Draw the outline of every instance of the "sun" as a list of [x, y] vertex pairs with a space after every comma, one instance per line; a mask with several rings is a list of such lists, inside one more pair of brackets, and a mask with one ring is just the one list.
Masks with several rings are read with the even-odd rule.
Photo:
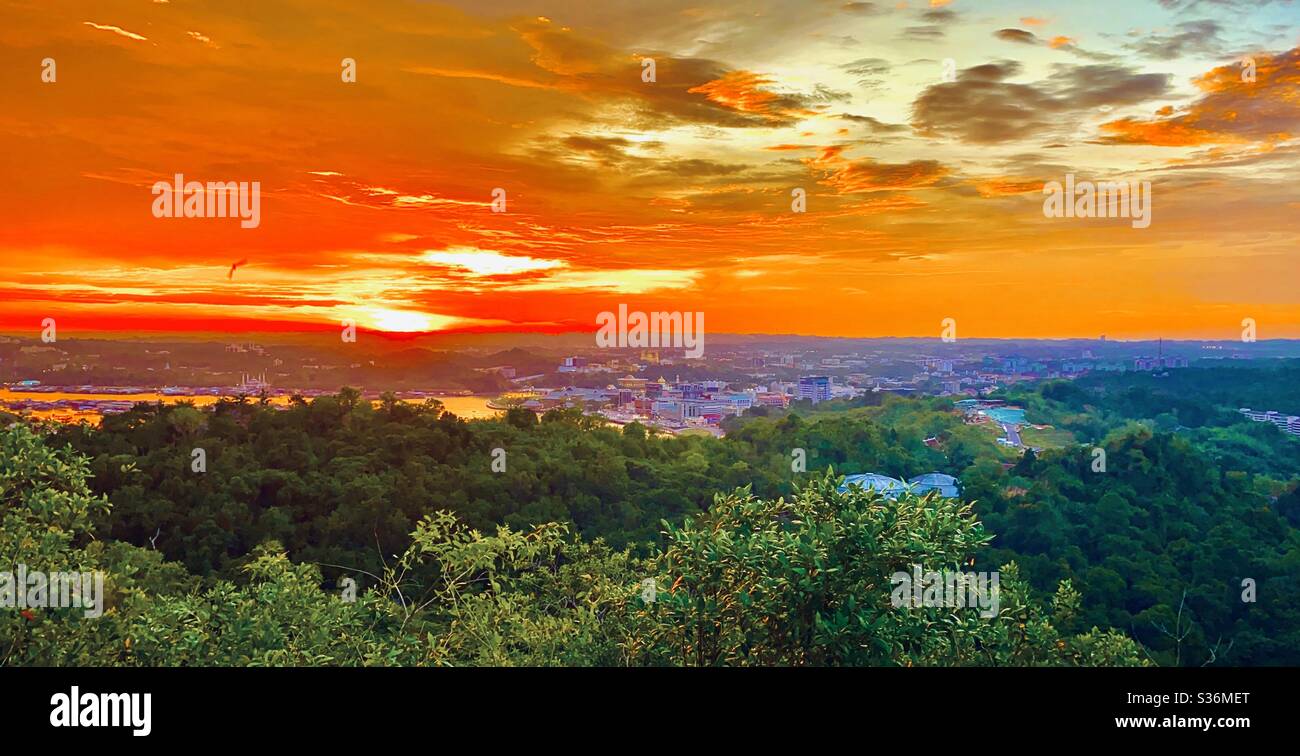
[[373, 307], [365, 309], [363, 319], [369, 327], [386, 332], [423, 332], [435, 330], [435, 325], [431, 317], [423, 313], [412, 311]]

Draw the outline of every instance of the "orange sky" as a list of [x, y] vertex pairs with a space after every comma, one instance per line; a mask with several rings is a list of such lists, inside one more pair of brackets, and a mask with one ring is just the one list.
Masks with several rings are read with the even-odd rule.
[[[42, 317], [55, 317], [62, 336], [88, 331], [336, 328], [341, 319], [384, 330], [594, 330], [597, 313], [615, 309], [701, 311], [711, 332], [932, 336], [952, 317], [961, 336], [1237, 337], [1246, 316], [1257, 320], [1260, 338], [1300, 337], [1300, 79], [1297, 10], [1293, 4], [1147, 3], [880, 2], [731, 0], [723, 2], [346, 2], [342, 0], [6, 2], [0, 33], [0, 213], [0, 329], [38, 333]], [[1045, 219], [1041, 188], [1069, 173], [1097, 180], [1151, 181], [1153, 223], [1138, 230], [1122, 219]], [[178, 173], [199, 181], [260, 181], [261, 225], [246, 229], [231, 218], [154, 218], [151, 186]], [[356, 60], [357, 82], [341, 81], [341, 59]], [[506, 191], [507, 213], [490, 211], [496, 187]], [[807, 192], [807, 212], [790, 209], [796, 187]], [[1255, 60], [1255, 81], [1242, 81], [1242, 56]], [[644, 57], [655, 60], [656, 82], [642, 81]], [[55, 60], [55, 82], [42, 82], [44, 58]]]

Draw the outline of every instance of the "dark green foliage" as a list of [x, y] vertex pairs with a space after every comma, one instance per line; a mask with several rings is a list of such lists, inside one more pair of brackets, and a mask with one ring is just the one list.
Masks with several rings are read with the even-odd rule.
[[[730, 420], [726, 438], [656, 436], [637, 423], [618, 429], [575, 411], [511, 412], [500, 420], [467, 422], [443, 413], [436, 402], [412, 406], [387, 397], [372, 405], [351, 389], [278, 411], [257, 403], [230, 401], [202, 411], [189, 406], [145, 406], [105, 420], [102, 428], [66, 427], [56, 430], [50, 446], [69, 444], [88, 457], [92, 493], [106, 495], [113, 508], [88, 507], [85, 517], [110, 544], [142, 547], [200, 578], [247, 585], [252, 566], [283, 552], [298, 567], [321, 571], [327, 589], [355, 569], [381, 576], [392, 555], [406, 553], [426, 516], [445, 510], [470, 529], [489, 534], [503, 524], [518, 536], [556, 522], [578, 537], [592, 560], [619, 562], [620, 575], [660, 552], [709, 517], [716, 495], [746, 487], [765, 507], [834, 469], [907, 477], [935, 470], [956, 475], [992, 541], [971, 554], [980, 570], [1015, 561], [1025, 585], [1042, 601], [1064, 580], [1081, 594], [1065, 632], [1096, 626], [1129, 633], [1158, 664], [1300, 664], [1300, 496], [1296, 487], [1298, 441], [1268, 425], [1240, 421], [1234, 407], [1203, 399], [1199, 387], [1227, 382], [1210, 393], [1222, 400], [1287, 398], [1287, 388], [1248, 394], [1251, 373], [1294, 370], [1281, 367], [1170, 371], [1178, 386], [1144, 375], [1107, 376], [1016, 391], [1031, 420], [1067, 426], [1089, 444], [1026, 456], [1006, 470], [987, 430], [964, 425], [947, 400], [894, 398], [804, 411], [773, 411]], [[848, 663], [849, 657], [805, 645], [782, 663]], [[606, 639], [596, 657], [603, 663], [628, 663], [629, 649]], [[636, 658], [645, 663], [734, 663], [713, 651], [690, 659]], [[190, 451], [199, 446], [207, 452], [207, 473], [192, 473]], [[1094, 443], [1107, 451], [1106, 472], [1094, 472]], [[808, 473], [792, 473], [792, 451], [805, 452]], [[559, 606], [572, 583], [544, 588]], [[478, 651], [479, 660], [514, 658], [509, 650]], [[492, 469], [493, 449], [506, 451], [506, 471]], [[1243, 602], [1243, 580], [1254, 580], [1257, 601]], [[412, 565], [408, 579], [427, 582], [426, 567]], [[534, 649], [529, 663], [544, 663], [544, 652]], [[1180, 426], [1194, 416], [1207, 424]]]
[[[368, 590], [352, 595], [325, 591], [315, 566], [292, 563], [273, 541], [257, 547], [233, 580], [198, 581], [154, 550], [89, 539], [91, 513], [106, 504], [87, 491], [84, 460], [66, 450], [54, 451], [26, 426], [15, 425], [0, 434], [0, 544], [8, 558], [106, 573], [104, 614], [94, 619], [56, 607], [0, 614], [0, 665], [227, 666], [306, 665], [685, 665], [975, 664], [1141, 665], [1137, 646], [1119, 633], [1063, 634], [1056, 625], [1069, 624], [1079, 597], [1067, 583], [1058, 588], [1050, 613], [1030, 600], [1013, 566], [1008, 566], [1000, 611], [983, 618], [963, 609], [893, 607], [886, 576], [913, 561], [957, 565], [987, 539], [966, 505], [907, 497], [891, 502], [857, 490], [841, 494], [829, 474], [788, 499], [762, 500], [742, 491], [717, 499], [709, 515], [665, 532], [666, 549], [643, 558], [570, 536], [562, 523], [517, 530], [502, 525], [489, 536], [440, 511], [419, 519], [406, 548], [376, 573], [352, 572], [372, 579]], [[645, 599], [644, 581], [661, 584], [663, 592]]]
[[[1300, 664], [1296, 643], [1300, 641], [1300, 534], [1243, 475], [1221, 473], [1186, 438], [1141, 431], [1106, 442], [1106, 472], [1094, 472], [1090, 447], [1047, 452], [1035, 464], [1024, 494], [985, 489], [976, 508], [986, 526], [998, 536], [989, 555], [995, 560], [1017, 559], [1036, 586], [1046, 589], [1059, 580], [1070, 579], [1084, 597], [1080, 616], [1085, 623], [1124, 629], [1141, 641], [1160, 664], [1201, 663], [1210, 659], [1216, 643], [1220, 657], [1239, 665]], [[1241, 601], [1243, 579], [1254, 579], [1260, 588], [1256, 603]], [[1174, 626], [1181, 605], [1183, 626], [1195, 626], [1179, 644]]]

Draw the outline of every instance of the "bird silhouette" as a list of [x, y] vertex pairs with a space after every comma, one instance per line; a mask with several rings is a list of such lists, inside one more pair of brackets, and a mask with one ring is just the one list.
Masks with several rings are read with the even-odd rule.
[[247, 258], [244, 258], [232, 264], [228, 273], [228, 280], [233, 278], [233, 275], [236, 269], [241, 266], [246, 264], [248, 262]]

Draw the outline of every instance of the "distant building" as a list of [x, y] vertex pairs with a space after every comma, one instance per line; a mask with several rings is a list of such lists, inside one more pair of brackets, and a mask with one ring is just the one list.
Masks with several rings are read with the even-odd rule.
[[865, 490], [875, 491], [889, 498], [896, 497], [908, 490], [907, 484], [900, 480], [888, 476], [875, 473], [847, 475], [843, 484], [839, 487], [839, 491], [844, 492], [848, 490], [850, 486], [855, 486]]
[[869, 473], [846, 476], [844, 482], [838, 489], [842, 492], [847, 491], [850, 486], [856, 486], [865, 490], [873, 490], [889, 498], [894, 498], [903, 493], [910, 492], [920, 496], [936, 490], [940, 496], [947, 498], [956, 498], [960, 496], [960, 481], [952, 476], [936, 472], [932, 472], [911, 478], [908, 482], [888, 476], [876, 473]]
[[617, 390], [598, 389], [574, 387], [566, 387], [548, 392], [542, 397], [544, 405], [551, 406], [575, 406], [583, 403], [602, 404], [617, 400]]
[[1014, 374], [1028, 372], [1031, 364], [1029, 359], [1021, 357], [1004, 358], [1002, 368], [1004, 372]]
[[722, 417], [729, 414], [737, 414], [736, 410], [724, 402], [708, 400], [684, 400], [681, 404], [681, 420], [687, 420], [696, 419], [705, 421], [716, 422]]
[[1147, 356], [1135, 358], [1133, 364], [1134, 371], [1141, 371], [1156, 370], [1166, 368], [1179, 368], [1188, 366], [1187, 358], [1167, 356], [1163, 356], [1151, 357]]
[[257, 392], [269, 389], [272, 385], [265, 379], [265, 372], [257, 376], [253, 376], [245, 374], [241, 376], [241, 383], [235, 388], [239, 391], [244, 392]]
[[753, 406], [755, 402], [755, 395], [748, 392], [737, 392], [733, 393], [724, 393], [714, 396], [715, 400], [729, 406], [737, 414], [741, 413], [745, 410]]
[[640, 392], [644, 391], [648, 383], [647, 379], [635, 377], [630, 375], [627, 375], [622, 378], [617, 379], [618, 387]]
[[958, 479], [952, 476], [936, 472], [932, 472], [911, 478], [908, 482], [910, 489], [919, 495], [938, 490], [940, 496], [947, 498], [957, 498], [960, 494]]
[[831, 378], [827, 376], [806, 376], [799, 379], [796, 396], [799, 399], [808, 399], [815, 403], [831, 399]]
[[707, 393], [704, 385], [700, 383], [689, 383], [683, 384], [679, 383], [676, 387], [676, 390], [683, 399], [699, 399], [704, 397]]
[[1290, 415], [1284, 415], [1276, 411], [1260, 411], [1242, 407], [1239, 412], [1248, 419], [1257, 422], [1270, 422], [1287, 434], [1300, 436], [1300, 416]]
[[567, 373], [578, 372], [588, 365], [586, 358], [577, 356], [564, 357], [556, 372]]

